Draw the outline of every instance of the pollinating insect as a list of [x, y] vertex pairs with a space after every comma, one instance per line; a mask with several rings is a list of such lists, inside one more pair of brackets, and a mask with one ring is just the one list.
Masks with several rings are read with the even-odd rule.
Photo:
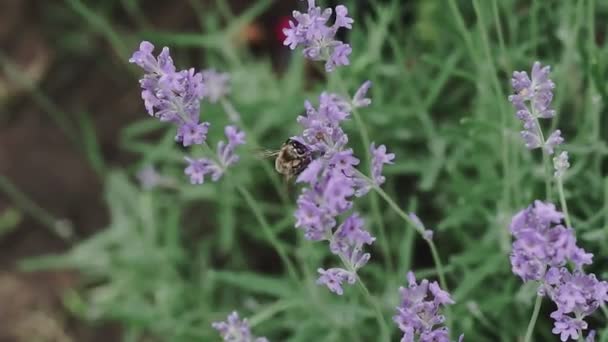
[[275, 162], [275, 168], [277, 172], [285, 176], [286, 179], [290, 179], [300, 174], [304, 170], [305, 170], [313, 159], [313, 153], [311, 149], [304, 144], [292, 138], [286, 140], [278, 151], [268, 151], [263, 154], [267, 157], [276, 157]]

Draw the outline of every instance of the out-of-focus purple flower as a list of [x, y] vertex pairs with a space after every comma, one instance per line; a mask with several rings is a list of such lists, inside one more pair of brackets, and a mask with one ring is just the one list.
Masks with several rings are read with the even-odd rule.
[[295, 21], [289, 21], [289, 27], [283, 30], [286, 38], [283, 43], [293, 49], [300, 45], [304, 46], [303, 53], [306, 58], [317, 61], [326, 61], [325, 67], [326, 71], [331, 72], [338, 66], [349, 64], [348, 57], [352, 51], [351, 46], [335, 39], [338, 29], [342, 28], [351, 29], [354, 20], [348, 16], [348, 11], [346, 7], [342, 5], [338, 5], [335, 10], [336, 14], [336, 18], [333, 25], [329, 26], [328, 22], [333, 12], [331, 8], [322, 9], [315, 4], [315, 0], [308, 0], [308, 10], [305, 14], [298, 11], [293, 11], [293, 17]]
[[555, 205], [551, 203], [544, 203], [537, 200], [534, 204], [518, 213], [513, 217], [510, 227], [511, 232], [515, 239], [510, 257], [513, 271], [516, 275], [520, 276], [524, 282], [532, 280], [543, 281], [548, 267], [559, 267], [565, 265], [567, 261], [572, 261], [579, 270], [585, 264], [591, 263], [591, 255], [587, 253], [576, 245], [576, 239], [572, 228], [567, 228], [562, 225], [563, 214], [555, 209]]
[[562, 178], [567, 170], [569, 169], [570, 165], [569, 161], [568, 152], [564, 151], [562, 151], [559, 155], [553, 158], [554, 170], [555, 168], [554, 176], [558, 178]]
[[226, 342], [268, 342], [268, 339], [264, 337], [253, 337], [250, 330], [250, 327], [246, 319], [240, 319], [237, 312], [233, 311], [227, 318], [226, 321], [212, 323], [212, 327], [217, 330], [222, 338]]
[[352, 51], [352, 47], [348, 44], [338, 44], [333, 50], [329, 59], [326, 63], [325, 67], [327, 72], [331, 72], [336, 69], [336, 67], [348, 65], [351, 63], [348, 58]]
[[392, 164], [395, 157], [395, 153], [387, 153], [386, 145], [381, 145], [376, 148], [375, 143], [371, 143], [370, 150], [372, 155], [371, 172], [372, 179], [376, 185], [380, 185], [385, 182], [385, 178], [382, 174], [384, 164]]
[[318, 272], [320, 275], [317, 281], [317, 284], [327, 286], [330, 291], [335, 293], [339, 295], [343, 295], [343, 290], [342, 286], [345, 281], [349, 284], [354, 284], [356, 280], [356, 274], [353, 273], [341, 268], [332, 268], [325, 270], [319, 267]]
[[177, 71], [170, 56], [168, 47], [164, 47], [158, 57], [154, 57], [153, 53], [154, 47], [151, 43], [144, 41], [140, 44], [139, 50], [133, 54], [129, 61], [143, 68], [146, 73], [140, 81], [144, 103], [148, 113], [164, 121], [175, 123], [178, 127], [178, 132], [175, 139], [186, 147], [195, 144], [201, 144], [205, 141], [209, 124], [205, 122], [200, 123], [200, 102], [204, 95], [205, 91], [202, 74], [196, 72], [192, 69]]
[[[408, 283], [408, 287], [400, 287], [401, 303], [397, 308], [397, 314], [392, 318], [403, 333], [401, 341], [410, 342], [416, 341], [427, 342], [449, 342], [449, 332], [447, 327], [441, 326], [445, 320], [444, 316], [440, 312], [441, 308], [455, 303], [448, 293], [442, 290], [436, 282], [429, 283], [425, 278], [418, 284], [413, 273], [408, 271], [407, 277]], [[463, 337], [461, 334], [459, 341], [462, 341]]]
[[539, 62], [535, 62], [532, 68], [531, 79], [525, 71], [514, 71], [511, 82], [515, 94], [509, 96], [509, 100], [516, 109], [516, 117], [524, 123], [524, 130], [520, 133], [527, 149], [532, 149], [543, 147], [548, 154], [553, 154], [555, 146], [563, 143], [563, 139], [559, 130], [553, 132], [546, 142], [542, 140], [543, 134], [538, 119], [543, 118], [551, 118], [555, 115], [555, 111], [550, 108], [551, 102], [553, 98], [553, 89], [556, 85], [549, 79], [550, 67], [548, 66], [543, 67]]
[[201, 72], [202, 76], [202, 81], [204, 85], [202, 97], [207, 100], [211, 103], [215, 103], [225, 96], [230, 93], [230, 78], [229, 74], [217, 72], [216, 70], [210, 69]]
[[[550, 314], [555, 321], [552, 333], [560, 335], [561, 342], [570, 339], [577, 340], [583, 331], [587, 329], [587, 324], [584, 320], [585, 317], [591, 315], [599, 306], [608, 301], [608, 282], [604, 281], [599, 281], [594, 274], [585, 274], [581, 271], [576, 271], [572, 273], [565, 268], [551, 268], [547, 273], [552, 275], [544, 286], [544, 290], [557, 306], [557, 310]], [[593, 340], [595, 334], [590, 332], [587, 338]]]
[[188, 164], [185, 170], [185, 174], [189, 176], [192, 184], [202, 184], [204, 181], [204, 176], [210, 173], [212, 181], [216, 181], [220, 179], [227, 168], [239, 161], [239, 156], [234, 153], [237, 146], [241, 145], [245, 143], [245, 133], [238, 130], [238, 128], [234, 126], [225, 126], [225, 134], [227, 138], [227, 142], [221, 141], [217, 143], [217, 158], [215, 159], [206, 158], [194, 159], [187, 157], [185, 159]]
[[353, 97], [352, 102], [352, 106], [355, 108], [366, 107], [370, 105], [372, 101], [371, 100], [371, 99], [366, 97], [369, 90], [372, 84], [369, 80], [363, 83], [358, 89]]
[[555, 147], [563, 143], [565, 139], [561, 136], [561, 132], [558, 128], [558, 130], [554, 131], [547, 139], [544, 147], [547, 153], [551, 155], [555, 152], [554, 151]]
[[209, 124], [208, 122], [204, 122], [199, 124], [194, 124], [188, 123], [181, 125], [178, 129], [176, 137], [176, 141], [181, 141], [184, 146], [196, 145], [204, 143], [206, 141], [208, 130]]
[[166, 186], [169, 187], [174, 185], [175, 181], [173, 178], [160, 174], [156, 168], [152, 165], [148, 165], [139, 170], [139, 172], [135, 175], [143, 189], [148, 190], [158, 187]]
[[424, 239], [429, 240], [429, 241], [433, 239], [434, 232], [430, 229], [426, 229], [423, 223], [418, 216], [414, 213], [409, 213], [408, 216], [413, 222], [415, 226], [416, 230], [423, 234], [422, 235]]

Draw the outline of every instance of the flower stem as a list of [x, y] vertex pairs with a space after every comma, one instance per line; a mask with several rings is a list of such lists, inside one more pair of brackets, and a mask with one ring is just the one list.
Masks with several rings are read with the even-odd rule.
[[544, 181], [545, 179], [545, 191], [547, 200], [551, 200], [552, 196], [551, 185], [551, 176], [550, 161], [547, 153], [545, 149], [545, 140], [543, 132], [539, 121], [538, 116], [533, 106], [531, 106], [531, 112], [534, 119], [535, 124], [538, 133], [541, 146], [544, 172], [545, 174]]
[[372, 296], [370, 292], [363, 282], [350, 262], [340, 255], [340, 258], [345, 268], [350, 272], [355, 275], [357, 284], [367, 301], [371, 304], [375, 311], [376, 316], [376, 320], [380, 328], [380, 333], [382, 337], [380, 341], [390, 341], [390, 335], [387, 329], [387, 324], [382, 313], [382, 310], [376, 299]]
[[[375, 194], [370, 194], [369, 200], [374, 220], [378, 226], [379, 238], [380, 245], [384, 259], [386, 260], [386, 265], [388, 272], [393, 273], [394, 269], [390, 255], [390, 250], [385, 227], [376, 196]], [[351, 112], [359, 132], [360, 138], [365, 148], [365, 163], [361, 166], [366, 167], [371, 165], [371, 158], [372, 158], [370, 150], [371, 142], [367, 128], [356, 108], [352, 108]], [[340, 85], [340, 91], [345, 95], [348, 93], [340, 74], [336, 72], [337, 83]]]
[[380, 327], [381, 341], [390, 342], [390, 336], [389, 332], [387, 328], [387, 324], [382, 314], [382, 311], [378, 303], [371, 294], [367, 288], [358, 275], [356, 275], [358, 285], [369, 303], [373, 306], [376, 313], [376, 318], [377, 322]]
[[281, 259], [293, 281], [298, 282], [298, 276], [293, 265], [283, 247], [280, 243], [263, 214], [261, 208], [248, 190], [240, 184], [232, 183], [241, 194], [254, 214], [254, 215], [261, 226], [266, 238], [276, 251]]
[[0, 175], [0, 193], [4, 193], [9, 199], [13, 201], [14, 205], [33, 218], [40, 224], [47, 227], [55, 234], [62, 239], [68, 241], [72, 240], [75, 237], [72, 225], [69, 221], [55, 218], [53, 215], [29, 198], [6, 177]]
[[[395, 212], [400, 217], [408, 224], [412, 226], [420, 235], [424, 237], [424, 230], [417, 225], [398, 205], [383, 189], [378, 186], [373, 186], [373, 188], [388, 204]], [[441, 287], [446, 291], [449, 291], [445, 277], [443, 268], [437, 249], [432, 240], [424, 238], [427, 243], [428, 244], [432, 254], [435, 266], [439, 279]]]
[[557, 177], [557, 185], [559, 197], [562, 209], [562, 211], [564, 214], [565, 219], [567, 226], [567, 227], [571, 228], [572, 226], [570, 218], [568, 211], [567, 203], [565, 199], [564, 193], [563, 182], [562, 177]]
[[[239, 125], [239, 126], [246, 134], [250, 142], [250, 145], [255, 149], [260, 148], [261, 146], [255, 135], [244, 123], [240, 115], [229, 100], [221, 97], [220, 102], [226, 114], [230, 120]], [[277, 173], [265, 162], [262, 163], [262, 168], [269, 178], [283, 205], [289, 205], [289, 198], [281, 183]]]
[[524, 340], [524, 342], [530, 342], [531, 340], [535, 325], [539, 314], [542, 301], [542, 297], [538, 295], [537, 295], [532, 315], [529, 322]]

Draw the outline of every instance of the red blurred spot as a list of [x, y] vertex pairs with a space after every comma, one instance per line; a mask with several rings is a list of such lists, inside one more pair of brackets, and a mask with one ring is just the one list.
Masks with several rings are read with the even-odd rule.
[[275, 32], [275, 38], [282, 43], [285, 40], [286, 36], [283, 31], [285, 29], [290, 27], [289, 23], [292, 19], [292, 17], [290, 16], [284, 16], [280, 17], [275, 27], [274, 34]]

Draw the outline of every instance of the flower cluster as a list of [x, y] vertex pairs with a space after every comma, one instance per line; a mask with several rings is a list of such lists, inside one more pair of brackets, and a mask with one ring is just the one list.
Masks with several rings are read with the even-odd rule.
[[[597, 309], [603, 302], [608, 301], [608, 283], [604, 281], [598, 281], [594, 274], [585, 274], [582, 270], [583, 265], [591, 264], [593, 255], [578, 247], [573, 229], [562, 225], [564, 215], [555, 209], [555, 205], [536, 200], [534, 204], [518, 213], [513, 217], [510, 228], [515, 239], [511, 256], [512, 269], [515, 274], [521, 277], [523, 281], [538, 281], [540, 285], [538, 291], [539, 295], [548, 296], [557, 306], [557, 310], [550, 315], [555, 320], [553, 333], [559, 334], [562, 341], [566, 341], [570, 338], [577, 340], [583, 329], [587, 329], [587, 324], [583, 319]], [[565, 267], [568, 263], [575, 267], [572, 273]]]
[[[407, 277], [408, 283], [408, 287], [400, 287], [401, 303], [397, 308], [397, 314], [392, 318], [403, 333], [402, 342], [412, 342], [416, 341], [425, 342], [449, 342], [449, 332], [447, 327], [441, 326], [445, 320], [444, 316], [440, 312], [441, 308], [455, 303], [449, 294], [441, 289], [437, 282], [430, 282], [425, 278], [418, 284], [412, 271], [407, 273]], [[459, 341], [463, 341], [463, 335], [460, 335]]]
[[158, 118], [162, 121], [174, 122], [178, 127], [175, 139], [186, 147], [195, 144], [201, 144], [206, 140], [209, 124], [208, 122], [200, 122], [200, 102], [205, 95], [205, 87], [202, 74], [195, 72], [193, 68], [186, 70], [177, 71], [166, 46], [156, 58], [152, 53], [155, 47], [150, 42], [144, 41], [140, 44], [139, 50], [135, 52], [129, 60], [130, 63], [134, 63], [143, 68], [146, 73], [140, 81], [144, 103], [149, 114]]
[[557, 211], [554, 204], [536, 200], [534, 204], [516, 214], [511, 221], [510, 230], [515, 239], [510, 257], [513, 271], [516, 275], [520, 276], [524, 282], [533, 280], [543, 281], [549, 267], [561, 267], [569, 261], [573, 263], [577, 269], [592, 262], [592, 254], [587, 253], [581, 248], [577, 247], [574, 231], [571, 227], [564, 227], [561, 223], [564, 216], [561, 212]]
[[308, 0], [308, 10], [305, 14], [298, 11], [293, 11], [293, 17], [295, 21], [289, 21], [289, 27], [283, 30], [285, 37], [284, 44], [294, 50], [298, 45], [304, 46], [303, 54], [306, 58], [317, 61], [326, 61], [325, 68], [327, 72], [333, 71], [336, 67], [349, 64], [348, 58], [352, 51], [351, 46], [336, 39], [337, 31], [341, 28], [351, 29], [354, 20], [348, 16], [348, 11], [346, 7], [342, 5], [335, 6], [335, 20], [333, 26], [328, 26], [328, 21], [332, 15], [333, 11], [329, 8], [323, 9], [315, 5], [315, 0]]
[[566, 151], [562, 151], [559, 155], [553, 158], [554, 170], [555, 168], [554, 176], [557, 178], [562, 178], [564, 175], [567, 169], [569, 169], [570, 165], [569, 161], [568, 152]]
[[241, 320], [239, 317], [237, 312], [232, 312], [227, 318], [226, 322], [216, 322], [212, 323], [212, 327], [218, 331], [225, 342], [268, 342], [268, 339], [264, 337], [259, 337], [257, 338], [252, 336], [249, 325], [246, 319]]
[[[146, 73], [140, 81], [144, 103], [149, 114], [162, 120], [175, 123], [178, 127], [175, 139], [186, 147], [193, 145], [201, 145], [206, 143], [209, 126], [209, 122], [200, 122], [200, 104], [201, 100], [207, 100], [211, 103], [216, 103], [229, 93], [229, 75], [211, 69], [196, 73], [193, 68], [177, 72], [167, 47], [163, 48], [157, 58], [152, 53], [155, 46], [144, 40], [136, 51], [128, 61], [143, 68]], [[212, 181], [217, 181], [229, 166], [237, 162], [239, 158], [234, 153], [236, 147], [245, 143], [245, 135], [233, 126], [225, 126], [225, 132], [228, 142], [219, 142], [217, 146], [217, 160], [205, 158], [195, 159], [188, 157], [184, 158], [189, 165], [185, 168], [185, 174], [189, 176], [192, 184], [203, 184], [205, 174], [211, 174]], [[148, 170], [140, 175], [147, 186], [158, 181], [157, 176]]]
[[215, 159], [204, 158], [196, 159], [184, 157], [188, 164], [185, 170], [185, 174], [189, 176], [192, 184], [203, 184], [205, 175], [210, 174], [213, 181], [219, 180], [228, 167], [238, 162], [239, 158], [234, 152], [236, 147], [245, 143], [245, 133], [238, 130], [238, 128], [234, 126], [225, 126], [225, 134], [228, 142], [220, 141], [217, 145], [217, 158]]
[[363, 196], [372, 186], [381, 184], [385, 181], [381, 173], [384, 164], [392, 163], [394, 155], [386, 152], [386, 147], [372, 145], [372, 179], [368, 180], [355, 169], [360, 160], [354, 156], [353, 150], [347, 147], [348, 137], [341, 127], [341, 122], [349, 118], [352, 110], [357, 107], [368, 105], [372, 102], [364, 96], [372, 83], [365, 82], [350, 101], [336, 94], [322, 93], [319, 98], [319, 105], [317, 109], [309, 102], [305, 102], [306, 114], [297, 118], [303, 129], [302, 136], [296, 137], [319, 157], [311, 162], [309, 166], [298, 176], [297, 182], [309, 184], [302, 192], [297, 201], [298, 208], [295, 213], [296, 227], [304, 230], [306, 239], [318, 241], [323, 240], [330, 241], [330, 250], [345, 262], [347, 269], [334, 268], [327, 270], [319, 269], [320, 277], [317, 283], [326, 285], [333, 292], [342, 294], [341, 284], [345, 281], [352, 284], [356, 278], [356, 271], [367, 263], [371, 255], [362, 252], [364, 245], [371, 245], [375, 239], [363, 228], [364, 223], [357, 213], [352, 213], [337, 229], [337, 218], [352, 209], [354, 196]]
[[552, 118], [556, 112], [549, 107], [553, 98], [553, 89], [556, 85], [549, 79], [550, 67], [547, 66], [542, 67], [538, 61], [533, 64], [530, 78], [526, 71], [514, 71], [511, 82], [514, 91], [513, 95], [509, 96], [509, 100], [517, 110], [516, 115], [518, 119], [522, 121], [524, 125], [524, 129], [521, 134], [527, 148], [532, 149], [542, 147], [549, 154], [553, 154], [556, 146], [562, 144], [564, 140], [561, 135], [560, 129], [555, 131], [545, 140], [540, 126], [539, 119], [545, 119]]
[[[578, 340], [583, 330], [586, 330], [588, 326], [584, 318], [594, 312], [599, 306], [608, 301], [608, 282], [604, 281], [599, 281], [594, 274], [585, 274], [579, 270], [572, 273], [566, 268], [556, 268], [554, 267], [548, 270], [546, 277], [546, 284], [543, 289], [557, 306], [557, 310], [551, 313], [550, 317], [555, 320], [552, 332], [560, 335], [561, 341], [566, 341], [570, 338], [573, 340]], [[587, 342], [594, 337], [589, 338], [590, 333], [587, 338]]]

